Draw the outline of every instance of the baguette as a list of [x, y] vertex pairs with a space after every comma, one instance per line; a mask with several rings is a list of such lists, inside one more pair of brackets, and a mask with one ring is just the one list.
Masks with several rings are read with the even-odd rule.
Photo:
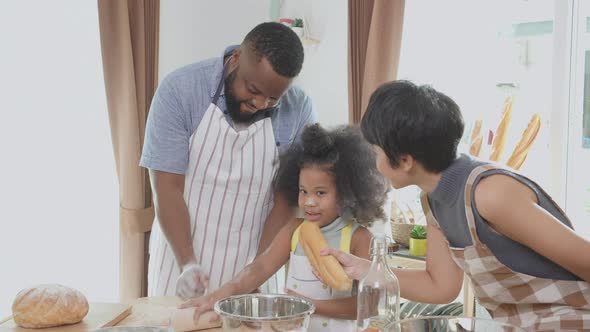
[[483, 120], [479, 119], [475, 121], [474, 127], [471, 134], [471, 138], [470, 142], [472, 143], [480, 136], [481, 136], [482, 121]]
[[481, 149], [483, 140], [483, 136], [481, 135], [479, 135], [471, 144], [469, 149], [469, 153], [474, 156], [477, 157], [479, 156]]
[[503, 111], [501, 116], [501, 120], [495, 133], [494, 138], [492, 145], [492, 150], [491, 154], [489, 158], [492, 161], [499, 161], [503, 152], [506, 141], [508, 134], [508, 129], [510, 125], [512, 114], [512, 106], [513, 102], [512, 97], [508, 97], [504, 102]]
[[314, 269], [319, 273], [324, 281], [333, 289], [341, 291], [351, 290], [352, 286], [352, 280], [347, 276], [338, 260], [332, 256], [320, 256], [320, 250], [328, 247], [327, 241], [316, 223], [310, 222], [304, 222], [300, 229], [299, 241], [306, 255]]
[[65, 286], [54, 284], [46, 284], [22, 290], [17, 295], [12, 306], [13, 320], [19, 326], [25, 328], [44, 328], [79, 323], [87, 314], [89, 309], [89, 305], [86, 298], [82, 293], [76, 290]]
[[529, 151], [540, 129], [541, 124], [541, 120], [539, 114], [535, 113], [532, 117], [519, 142], [513, 151], [510, 157], [507, 162], [508, 166], [516, 170], [520, 169], [520, 168], [526, 159]]

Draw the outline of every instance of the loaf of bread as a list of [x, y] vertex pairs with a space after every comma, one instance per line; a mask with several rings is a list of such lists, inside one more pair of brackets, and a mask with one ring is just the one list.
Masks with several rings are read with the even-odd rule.
[[491, 154], [489, 158], [492, 161], [499, 161], [502, 155], [508, 134], [508, 130], [511, 122], [512, 114], [512, 106], [513, 102], [511, 97], [509, 97], [505, 100], [504, 104], [500, 122], [495, 133], [494, 138], [492, 145], [492, 150]]
[[18, 293], [13, 303], [12, 308], [13, 320], [18, 326], [26, 328], [45, 328], [78, 323], [85, 317], [89, 309], [88, 301], [82, 293], [74, 289], [56, 284], [47, 284], [25, 289]]
[[475, 138], [475, 139], [471, 144], [469, 149], [469, 153], [474, 156], [477, 157], [478, 157], [481, 151], [481, 149], [483, 141], [483, 136], [481, 135]]
[[519, 142], [513, 151], [510, 157], [507, 162], [508, 166], [516, 170], [520, 169], [520, 168], [526, 159], [529, 151], [540, 129], [541, 123], [541, 119], [539, 114], [535, 113], [532, 117]]
[[199, 317], [198, 321], [194, 322], [194, 316], [195, 308], [186, 308], [184, 309], [176, 309], [173, 314], [171, 318], [171, 326], [175, 332], [181, 332], [201, 330], [219, 327], [221, 326], [221, 322], [218, 318], [212, 322], [210, 321], [212, 317], [216, 315], [213, 311], [206, 312]]
[[472, 143], [480, 136], [481, 136], [482, 121], [483, 120], [480, 119], [476, 120], [472, 131], [471, 136], [470, 142]]
[[299, 241], [306, 255], [313, 267], [321, 276], [324, 281], [333, 289], [341, 291], [350, 290], [352, 287], [352, 280], [347, 276], [339, 262], [332, 256], [320, 256], [320, 250], [328, 247], [327, 241], [316, 223], [310, 222], [304, 222], [300, 229]]

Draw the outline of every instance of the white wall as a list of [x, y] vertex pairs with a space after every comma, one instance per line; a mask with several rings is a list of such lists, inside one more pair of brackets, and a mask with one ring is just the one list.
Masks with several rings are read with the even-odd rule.
[[[161, 2], [159, 80], [163, 79], [166, 74], [181, 66], [212, 57], [220, 56], [226, 46], [240, 43], [247, 32], [259, 23], [270, 20], [270, 0], [244, 0], [238, 1], [228, 0], [206, 1], [176, 0]], [[312, 99], [317, 111], [320, 123], [329, 126], [348, 123], [347, 46], [347, 3], [337, 0], [310, 1], [306, 0], [281, 0], [280, 5], [280, 17], [307, 17], [316, 37], [322, 39], [318, 45], [305, 45], [305, 61], [303, 69], [295, 84], [303, 88]]]
[[307, 25], [307, 31], [315, 38], [321, 41], [317, 44], [304, 43], [305, 51], [305, 60], [302, 72], [296, 82], [311, 98], [317, 112], [319, 122], [325, 126], [348, 124], [348, 111], [347, 26], [347, 2], [339, 0], [324, 0], [320, 1], [302, 0], [282, 0], [280, 10], [280, 17], [302, 17]]
[[41, 283], [59, 283], [79, 289], [92, 301], [116, 301], [118, 297], [118, 193], [103, 81], [97, 10], [96, 1], [58, 0], [49, 2], [12, 0], [0, 2], [0, 42], [2, 46], [0, 66], [0, 258], [0, 318], [10, 314], [10, 307], [17, 291]]
[[159, 65], [159, 79], [162, 80], [166, 74], [181, 66], [213, 57], [220, 56], [226, 47], [233, 44], [240, 44], [247, 33], [256, 25], [270, 20], [270, 0], [221, 0], [209, 1], [176, 0], [172, 1], [162, 1], [160, 5], [160, 42]]

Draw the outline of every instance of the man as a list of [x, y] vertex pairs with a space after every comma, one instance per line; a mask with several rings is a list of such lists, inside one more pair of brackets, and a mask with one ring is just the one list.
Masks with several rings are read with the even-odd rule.
[[291, 29], [279, 23], [262, 23], [249, 32], [240, 46], [229, 47], [221, 57], [200, 62], [179, 69], [168, 75], [161, 83], [153, 99], [147, 123], [145, 143], [140, 165], [149, 169], [158, 221], [152, 231], [148, 277], [148, 295], [178, 295], [184, 298], [198, 296], [206, 290], [215, 290], [267, 247], [273, 236], [294, 214], [282, 197], [273, 195], [271, 188], [278, 153], [286, 149], [306, 125], [316, 121], [310, 100], [301, 90], [291, 86], [292, 81], [300, 72], [304, 58], [302, 43]]

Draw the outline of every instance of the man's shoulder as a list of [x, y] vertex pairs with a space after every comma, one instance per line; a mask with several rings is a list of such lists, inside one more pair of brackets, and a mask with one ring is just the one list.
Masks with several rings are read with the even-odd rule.
[[309, 103], [309, 98], [302, 88], [295, 86], [291, 86], [284, 95], [281, 99], [281, 108], [284, 108], [288, 110], [300, 110], [307, 103]]
[[196, 85], [200, 85], [211, 81], [211, 78], [218, 74], [218, 66], [219, 58], [212, 58], [190, 64], [184, 66], [174, 70], [165, 76], [161, 84], [164, 85], [172, 86], [176, 89], [184, 90], [187, 89], [191, 89]]

